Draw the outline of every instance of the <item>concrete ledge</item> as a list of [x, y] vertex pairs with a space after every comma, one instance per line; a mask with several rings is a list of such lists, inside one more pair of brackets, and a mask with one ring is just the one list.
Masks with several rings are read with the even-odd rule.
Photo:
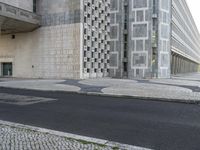
[[1, 30], [2, 30], [1, 34], [9, 34], [13, 33], [28, 32], [32, 31], [40, 27], [40, 22], [41, 16], [38, 15], [32, 12], [25, 10], [0, 2], [0, 21], [2, 22], [1, 26]]

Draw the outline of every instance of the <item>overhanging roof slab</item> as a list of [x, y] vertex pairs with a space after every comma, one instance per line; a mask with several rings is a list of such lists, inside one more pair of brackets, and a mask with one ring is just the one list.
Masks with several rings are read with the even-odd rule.
[[0, 3], [0, 20], [1, 34], [7, 34], [24, 32], [28, 32], [32, 31], [40, 26], [40, 16], [36, 15], [36, 14], [19, 8], [2, 3]]

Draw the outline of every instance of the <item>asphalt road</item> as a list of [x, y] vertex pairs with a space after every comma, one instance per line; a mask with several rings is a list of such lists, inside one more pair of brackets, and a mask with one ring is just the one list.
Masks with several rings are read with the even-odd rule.
[[128, 144], [150, 148], [157, 150], [199, 150], [200, 146], [200, 105], [184, 104], [167, 102], [149, 101], [125, 98], [117, 98], [93, 96], [89, 96], [76, 94], [72, 94], [60, 92], [46, 92], [23, 90], [0, 88], [0, 93], [5, 93], [29, 96], [33, 96], [58, 99], [56, 101], [52, 101], [23, 106], [0, 103], [0, 120], [9, 121], [56, 130], [92, 137], [100, 138]]

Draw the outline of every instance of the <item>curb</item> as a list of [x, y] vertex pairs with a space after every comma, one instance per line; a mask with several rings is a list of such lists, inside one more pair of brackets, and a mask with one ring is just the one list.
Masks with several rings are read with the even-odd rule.
[[94, 96], [100, 96], [109, 97], [124, 98], [132, 98], [137, 99], [135, 98], [142, 100], [154, 101], [169, 102], [179, 103], [188, 104], [199, 104], [200, 102], [200, 101], [196, 100], [191, 100], [175, 99], [166, 98], [150, 97], [145, 97], [145, 96], [143, 97], [135, 95], [136, 96], [123, 95], [119, 95], [109, 94], [101, 93], [89, 92], [85, 93], [77, 92], [78, 94], [82, 94]]
[[0, 120], [0, 125], [4, 125], [17, 128], [22, 128], [30, 130], [37, 132], [48, 134], [54, 135], [62, 137], [71, 138], [75, 140], [81, 140], [89, 142], [96, 144], [104, 145], [106, 146], [115, 148], [116, 147], [122, 150], [152, 150], [150, 149], [144, 148], [130, 145], [126, 144], [123, 144], [106, 140], [105, 140], [94, 138], [83, 136], [67, 133], [53, 130], [37, 127], [35, 127], [27, 125], [5, 121]]
[[166, 98], [152, 97], [139, 96], [135, 95], [136, 96], [130, 95], [132, 96], [128, 95], [118, 95], [110, 94], [95, 92], [88, 92], [76, 91], [72, 91], [56, 90], [46, 90], [34, 89], [22, 88], [18, 88], [10, 87], [0, 86], [0, 88], [9, 89], [25, 90], [30, 91], [35, 91], [42, 92], [40, 91], [47, 92], [61, 92], [71, 94], [76, 94], [92, 96], [99, 96], [106, 97], [123, 98], [130, 98], [143, 100], [146, 101], [144, 100], [152, 101], [169, 102], [177, 103], [188, 104], [200, 104], [200, 101], [196, 100], [191, 100], [175, 99]]

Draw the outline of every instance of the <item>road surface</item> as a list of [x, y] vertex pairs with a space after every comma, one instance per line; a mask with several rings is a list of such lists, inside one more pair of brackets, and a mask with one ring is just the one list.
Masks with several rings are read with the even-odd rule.
[[200, 106], [198, 105], [186, 104], [167, 102], [122, 98], [94, 96], [90, 96], [78, 94], [59, 92], [50, 92], [0, 88], [0, 120], [8, 121], [45, 128], [71, 133], [86, 136], [104, 139], [153, 149], [158, 150], [196, 150], [200, 148]]

